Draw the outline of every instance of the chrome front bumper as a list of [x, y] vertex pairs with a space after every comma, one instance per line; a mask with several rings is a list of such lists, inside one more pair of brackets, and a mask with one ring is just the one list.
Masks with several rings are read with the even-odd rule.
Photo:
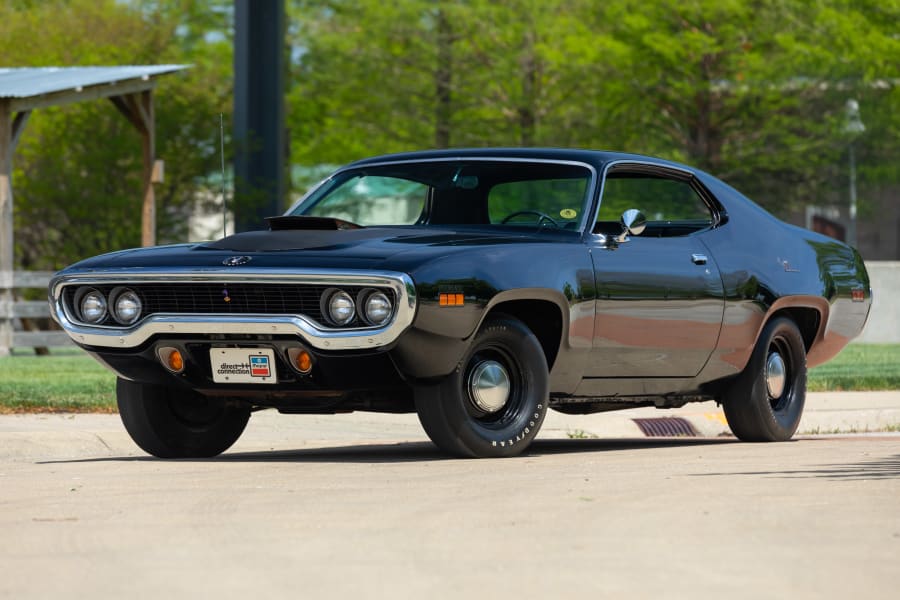
[[[416, 292], [411, 278], [404, 273], [385, 271], [357, 271], [261, 269], [224, 269], [220, 268], [198, 269], [132, 269], [68, 271], [59, 274], [51, 280], [49, 290], [51, 314], [75, 342], [82, 345], [122, 348], [133, 348], [160, 334], [279, 335], [297, 335], [312, 347], [322, 350], [344, 350], [374, 348], [391, 344], [413, 322], [416, 306]], [[161, 313], [150, 315], [129, 328], [87, 325], [78, 322], [65, 306], [62, 291], [68, 286], [114, 284], [163, 283], [167, 282], [276, 283], [291, 283], [336, 286], [342, 285], [388, 287], [392, 289], [396, 297], [395, 313], [390, 322], [380, 327], [350, 328], [327, 328], [302, 314], [269, 315], [253, 314], [189, 314]]]

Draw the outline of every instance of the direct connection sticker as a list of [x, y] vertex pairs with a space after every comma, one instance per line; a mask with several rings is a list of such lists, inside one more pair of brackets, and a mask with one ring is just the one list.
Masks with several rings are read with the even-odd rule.
[[250, 373], [252, 377], [270, 377], [271, 373], [269, 359], [267, 356], [249, 356], [250, 364]]

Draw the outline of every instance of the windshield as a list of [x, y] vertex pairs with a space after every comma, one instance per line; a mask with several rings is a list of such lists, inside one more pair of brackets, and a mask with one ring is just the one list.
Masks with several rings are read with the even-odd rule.
[[465, 161], [455, 160], [380, 165], [342, 171], [327, 181], [288, 214], [342, 219], [363, 226], [392, 225], [488, 225], [510, 227], [542, 227], [575, 231], [581, 227], [588, 203], [592, 172], [587, 166], [555, 163], [506, 161]]

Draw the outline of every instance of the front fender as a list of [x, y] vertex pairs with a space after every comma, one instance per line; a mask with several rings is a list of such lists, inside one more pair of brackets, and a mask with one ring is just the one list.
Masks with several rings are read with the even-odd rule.
[[[561, 327], [553, 354], [559, 354], [556, 364], [568, 359], [571, 349], [590, 351], [595, 293], [592, 267], [587, 249], [580, 244], [529, 244], [490, 247], [490, 253], [468, 252], [443, 257], [410, 274], [416, 283], [418, 306], [415, 322], [401, 337], [391, 354], [400, 372], [412, 379], [433, 379], [448, 375], [456, 368], [483, 322], [492, 312], [525, 301], [537, 301], [554, 306], [559, 312]], [[462, 295], [463, 305], [440, 305], [441, 294]], [[514, 315], [528, 324], [528, 310]]]

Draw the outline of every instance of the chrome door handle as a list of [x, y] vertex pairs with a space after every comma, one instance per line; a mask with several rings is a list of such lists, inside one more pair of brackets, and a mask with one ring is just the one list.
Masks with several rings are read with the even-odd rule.
[[691, 255], [692, 262], [697, 265], [705, 265], [707, 262], [707, 256], [703, 254], [698, 254], [696, 253]]

